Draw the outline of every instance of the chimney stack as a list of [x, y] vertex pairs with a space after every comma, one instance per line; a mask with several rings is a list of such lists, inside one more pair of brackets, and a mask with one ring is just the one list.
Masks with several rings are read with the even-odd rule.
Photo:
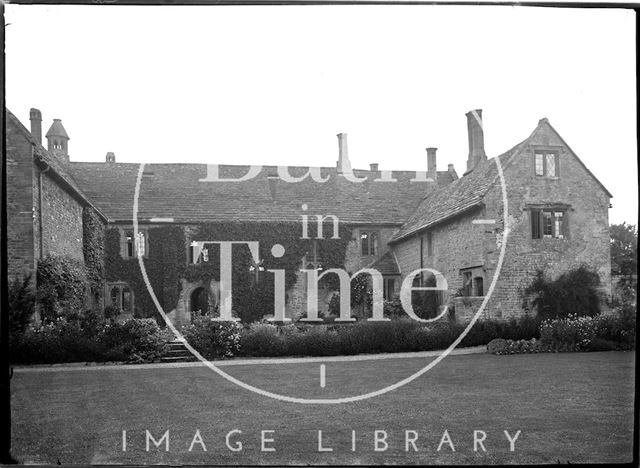
[[430, 148], [426, 148], [427, 154], [427, 178], [431, 179], [435, 182], [437, 182], [437, 169], [436, 154], [437, 148], [433, 147], [428, 147]]
[[105, 161], [107, 162], [105, 163], [115, 163], [116, 161], [114, 152], [107, 152]]
[[30, 119], [31, 133], [34, 138], [38, 144], [42, 145], [42, 124], [41, 126], [42, 118], [41, 111], [32, 107], [30, 110]]
[[379, 169], [379, 164], [377, 163], [370, 163], [370, 171], [378, 171]]
[[482, 161], [487, 160], [484, 147], [484, 138], [482, 118], [482, 110], [480, 109], [470, 111], [466, 114], [468, 127], [469, 153], [467, 164], [467, 170], [465, 174], [470, 172]]
[[452, 164], [448, 164], [448, 172], [450, 173], [453, 180], [457, 180], [458, 178], [458, 176], [454, 168], [454, 165]]
[[347, 137], [346, 132], [337, 134], [339, 146], [339, 159], [337, 163], [338, 165], [337, 169], [339, 174], [351, 171], [350, 161], [348, 156]]

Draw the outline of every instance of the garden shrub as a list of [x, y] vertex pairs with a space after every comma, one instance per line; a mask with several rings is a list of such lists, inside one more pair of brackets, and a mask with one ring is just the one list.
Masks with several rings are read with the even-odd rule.
[[489, 353], [496, 354], [501, 354], [506, 348], [507, 344], [507, 340], [506, 340], [502, 338], [496, 338], [492, 340], [487, 344], [487, 349]]
[[283, 337], [284, 349], [286, 355], [291, 356], [328, 356], [341, 354], [341, 350], [338, 335], [338, 331], [334, 329], [330, 329], [324, 325], [317, 325], [310, 327], [305, 332], [293, 334]]
[[541, 344], [539, 340], [533, 338], [529, 340], [496, 339], [491, 341], [487, 346], [488, 352], [499, 355], [510, 354], [531, 353], [535, 353], [549, 351], [549, 348]]
[[635, 316], [631, 317], [620, 314], [608, 315], [603, 314], [593, 317], [579, 317], [574, 315], [561, 319], [546, 320], [540, 324], [541, 343], [555, 351], [600, 351], [616, 349], [621, 350], [630, 350], [635, 348], [635, 339], [636, 329]]
[[86, 269], [82, 261], [69, 257], [49, 255], [38, 261], [36, 276], [38, 285], [37, 294], [38, 301], [41, 306], [41, 317], [44, 322], [54, 321], [65, 314], [76, 314], [84, 310], [89, 283]]
[[280, 335], [276, 326], [268, 324], [256, 323], [250, 325], [250, 327], [243, 330], [240, 339], [240, 350], [243, 355], [252, 356], [281, 356], [284, 352], [284, 343]]
[[[416, 322], [408, 318], [400, 318], [394, 320], [381, 322], [373, 321], [359, 321], [354, 323], [311, 325], [304, 327], [292, 324], [280, 327], [269, 324], [254, 324], [243, 330], [240, 342], [240, 354], [250, 356], [319, 356], [440, 350], [449, 347], [467, 326], [446, 321], [425, 324]], [[533, 338], [537, 329], [532, 327], [530, 319], [502, 323], [502, 322], [487, 321], [475, 323], [460, 346], [485, 345], [502, 334], [508, 337], [519, 337]]]
[[109, 305], [104, 308], [104, 310], [103, 315], [105, 319], [110, 320], [116, 319], [121, 313], [121, 309], [114, 305]]
[[137, 362], [149, 362], [159, 359], [167, 350], [167, 343], [172, 337], [168, 330], [160, 328], [153, 319], [131, 319], [123, 323], [112, 323], [106, 324], [101, 314], [93, 311], [85, 314], [80, 319], [70, 320], [62, 316], [52, 322], [48, 322], [36, 327], [32, 326], [27, 328], [24, 333], [16, 336], [10, 343], [10, 360], [15, 363], [62, 363], [91, 361], [95, 362], [114, 361]]
[[115, 356], [120, 360], [131, 362], [145, 362], [157, 360], [167, 351], [167, 344], [172, 338], [171, 331], [160, 328], [155, 320], [150, 318], [144, 319], [131, 318], [123, 323], [113, 322], [106, 325], [103, 332], [99, 337], [99, 341], [105, 346], [111, 356]]
[[11, 337], [16, 337], [24, 332], [29, 324], [35, 308], [35, 296], [30, 286], [31, 280], [31, 274], [24, 276], [22, 280], [15, 278], [8, 288], [8, 301], [7, 301], [9, 316], [9, 332]]
[[598, 293], [600, 282], [599, 274], [584, 265], [564, 273], [554, 280], [547, 279], [541, 270], [536, 271], [536, 277], [529, 286], [525, 288], [523, 296], [525, 309], [530, 299], [541, 320], [560, 318], [571, 316], [596, 316], [600, 311], [600, 299]]
[[182, 328], [181, 332], [185, 339], [201, 354], [208, 359], [234, 356], [238, 351], [240, 344], [240, 338], [241, 326], [236, 322], [224, 322], [214, 320], [212, 314], [192, 314], [192, 323]]
[[407, 316], [402, 305], [399, 296], [389, 301], [384, 300], [383, 308], [383, 312], [384, 316], [392, 319]]
[[116, 353], [111, 352], [93, 336], [86, 333], [77, 321], [69, 322], [64, 318], [60, 317], [53, 322], [49, 322], [37, 327], [30, 327], [22, 334], [14, 338], [10, 344], [10, 360], [15, 363], [56, 363], [90, 361], [100, 361], [117, 360], [120, 356]]

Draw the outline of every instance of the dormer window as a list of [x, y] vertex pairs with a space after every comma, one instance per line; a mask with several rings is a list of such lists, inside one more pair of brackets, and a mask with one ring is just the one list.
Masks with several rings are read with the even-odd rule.
[[536, 176], [553, 177], [559, 177], [559, 156], [557, 152], [553, 151], [536, 151], [534, 154], [534, 162], [535, 174]]

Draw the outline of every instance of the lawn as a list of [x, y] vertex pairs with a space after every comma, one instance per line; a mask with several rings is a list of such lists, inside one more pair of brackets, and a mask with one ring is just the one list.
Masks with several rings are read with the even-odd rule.
[[[337, 405], [303, 405], [272, 400], [239, 388], [203, 367], [135, 369], [118, 366], [96, 370], [41, 372], [16, 372], [12, 380], [13, 456], [23, 463], [233, 464], [508, 464], [631, 462], [632, 456], [634, 377], [634, 353], [617, 352], [495, 356], [487, 354], [450, 356], [424, 375], [396, 391], [364, 401]], [[426, 364], [425, 359], [412, 358], [326, 363], [326, 387], [319, 387], [319, 363], [252, 365], [223, 367], [228, 373], [267, 390], [298, 397], [340, 397], [373, 390], [407, 376]], [[163, 446], [145, 451], [145, 429], [157, 440], [169, 429], [169, 452]], [[387, 451], [375, 451], [374, 437], [374, 431], [386, 431]], [[474, 452], [474, 430], [483, 431], [485, 452], [479, 445]], [[227, 448], [224, 435], [234, 430], [229, 439], [232, 446], [242, 441], [242, 451], [234, 452]], [[318, 452], [317, 430], [323, 432], [323, 447], [334, 451]], [[512, 437], [520, 430], [512, 452], [504, 430]], [[188, 450], [198, 429], [203, 440]], [[275, 431], [264, 433], [265, 447], [276, 451], [261, 451], [261, 431]], [[127, 451], [122, 451], [122, 431], [127, 430]], [[450, 438], [437, 451], [445, 430]], [[406, 450], [406, 430], [414, 441]], [[355, 448], [352, 452], [352, 431], [356, 431]]]

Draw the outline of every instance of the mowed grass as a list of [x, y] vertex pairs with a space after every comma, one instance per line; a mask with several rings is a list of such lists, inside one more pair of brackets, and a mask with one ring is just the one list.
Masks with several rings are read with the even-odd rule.
[[[206, 368], [175, 368], [129, 369], [120, 366], [97, 370], [15, 373], [12, 382], [12, 424], [13, 456], [24, 463], [226, 464], [509, 464], [630, 462], [632, 458], [634, 380], [634, 354], [621, 352], [497, 356], [486, 354], [450, 356], [421, 377], [393, 392], [360, 402], [335, 405], [305, 405], [281, 402], [252, 393], [226, 381]], [[238, 378], [268, 390], [299, 397], [331, 398], [374, 390], [409, 375], [426, 364], [425, 358], [351, 362], [327, 362], [326, 388], [319, 386], [319, 363], [231, 366], [222, 369]], [[171, 446], [145, 450], [145, 430], [149, 430], [156, 439], [169, 429]], [[376, 430], [386, 431], [388, 450], [375, 452], [373, 435]], [[225, 446], [225, 434], [236, 429], [243, 432], [232, 436], [231, 443], [243, 442], [242, 451], [232, 452]], [[473, 449], [473, 430], [484, 431], [486, 452]], [[405, 431], [417, 431], [416, 450], [405, 451]], [[265, 436], [275, 440], [265, 444], [276, 452], [261, 452], [262, 430], [276, 431]], [[318, 452], [317, 430], [323, 431], [323, 445], [334, 449], [330, 452]], [[513, 436], [520, 429], [513, 453], [503, 431]], [[207, 451], [198, 443], [188, 449], [198, 429]], [[446, 429], [456, 450], [447, 443], [437, 450]], [[122, 430], [127, 430], [127, 451], [122, 450]], [[352, 431], [356, 431], [356, 451], [352, 451]]]

